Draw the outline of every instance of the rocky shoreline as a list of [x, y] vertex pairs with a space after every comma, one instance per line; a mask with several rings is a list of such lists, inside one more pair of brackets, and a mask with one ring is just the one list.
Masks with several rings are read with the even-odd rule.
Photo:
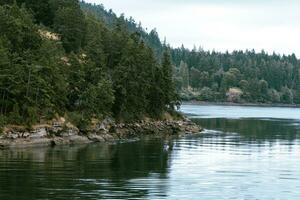
[[111, 120], [105, 120], [97, 124], [92, 128], [83, 133], [77, 128], [70, 124], [65, 124], [58, 120], [57, 121], [53, 121], [51, 125], [39, 125], [34, 127], [29, 131], [19, 127], [13, 126], [4, 128], [4, 132], [0, 135], [0, 149], [14, 148], [19, 147], [55, 146], [56, 145], [70, 145], [103, 142], [114, 142], [122, 140], [139, 139], [145, 136], [180, 136], [188, 134], [194, 134], [202, 132], [202, 128], [197, 125], [186, 118], [181, 120], [157, 121], [142, 121], [138, 123], [115, 123]]

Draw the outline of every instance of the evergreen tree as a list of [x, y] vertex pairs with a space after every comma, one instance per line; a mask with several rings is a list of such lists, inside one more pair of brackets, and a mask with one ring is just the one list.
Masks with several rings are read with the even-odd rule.
[[56, 11], [54, 21], [54, 26], [56, 31], [61, 34], [62, 42], [65, 49], [67, 53], [73, 52], [78, 53], [80, 49], [81, 48], [85, 38], [85, 28], [86, 26], [83, 13], [79, 10], [74, 9], [70, 7], [61, 7]]
[[188, 88], [190, 84], [189, 71], [188, 65], [182, 61], [181, 61], [180, 65], [179, 72], [181, 76], [183, 85], [181, 86], [185, 89], [189, 89]]
[[162, 64], [163, 84], [162, 89], [163, 87], [164, 99], [164, 104], [170, 109], [174, 109], [175, 106], [179, 105], [179, 101], [178, 96], [175, 91], [174, 83], [172, 77], [172, 68], [171, 57], [169, 52], [170, 51], [166, 49], [163, 54], [162, 60]]

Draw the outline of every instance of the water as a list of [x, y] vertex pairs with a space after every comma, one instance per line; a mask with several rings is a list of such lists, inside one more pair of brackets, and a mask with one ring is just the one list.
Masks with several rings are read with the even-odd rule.
[[182, 111], [190, 114], [194, 121], [206, 128], [204, 134], [177, 139], [168, 139], [156, 138], [128, 143], [114, 144], [99, 144], [82, 146], [29, 149], [20, 149], [0, 151], [0, 200], [33, 199], [59, 199], [63, 200], [72, 199], [208, 199], [216, 200], [223, 199], [300, 199], [300, 109], [282, 108], [237, 107], [217, 106], [195, 106], [187, 105], [182, 107]]

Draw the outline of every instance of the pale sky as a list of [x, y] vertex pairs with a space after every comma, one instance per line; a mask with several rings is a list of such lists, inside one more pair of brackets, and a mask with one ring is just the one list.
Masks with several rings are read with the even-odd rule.
[[141, 21], [143, 27], [150, 30], [156, 27], [162, 41], [166, 37], [168, 43], [175, 48], [182, 44], [186, 47], [190, 48], [202, 46], [206, 50], [226, 51], [252, 49], [259, 51], [263, 49], [271, 54], [274, 51], [281, 54], [289, 54], [294, 53], [300, 58], [300, 0], [84, 0], [87, 2], [99, 4], [103, 4], [107, 10], [111, 9], [119, 15], [124, 13], [126, 17], [132, 16], [136, 22]]

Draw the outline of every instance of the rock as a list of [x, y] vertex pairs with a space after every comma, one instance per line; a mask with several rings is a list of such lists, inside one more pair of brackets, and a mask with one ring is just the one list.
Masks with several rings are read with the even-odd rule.
[[105, 118], [100, 124], [97, 124], [95, 132], [96, 131], [103, 131], [108, 132], [108, 131], [115, 123], [113, 119], [109, 117]]
[[105, 140], [102, 136], [94, 134], [90, 134], [92, 135], [88, 135], [88, 139], [94, 142], [104, 142]]
[[108, 132], [108, 129], [105, 127], [107, 126], [101, 125], [99, 129], [101, 131]]
[[56, 145], [65, 145], [70, 144], [70, 141], [60, 137], [55, 137], [52, 141], [51, 139], [51, 143], [52, 145], [50, 146]]
[[26, 132], [22, 134], [23, 139], [24, 138], [28, 138], [30, 135], [30, 133]]
[[90, 141], [87, 137], [76, 135], [78, 136], [72, 136], [69, 138], [70, 144], [83, 144], [90, 143], [93, 141]]
[[113, 141], [114, 139], [114, 137], [110, 134], [106, 134], [102, 135], [102, 136], [105, 141]]
[[7, 134], [6, 138], [10, 139], [14, 139], [13, 140], [18, 138], [18, 133], [11, 133]]
[[11, 141], [7, 144], [7, 147], [11, 148], [22, 147], [35, 147], [50, 146], [51, 144], [51, 140], [48, 138], [38, 138], [34, 139], [18, 139]]
[[45, 128], [40, 128], [42, 129], [37, 129], [37, 130], [32, 132], [29, 137], [31, 139], [43, 138], [48, 136], [48, 134]]
[[[11, 128], [6, 130], [3, 135], [0, 136], [0, 148], [23, 146], [51, 146], [58, 145], [81, 144], [96, 142], [109, 142], [119, 140], [137, 138], [144, 136], [155, 136], [160, 135], [165, 137], [176, 135], [181, 135], [198, 133], [203, 130], [189, 119], [185, 119], [178, 121], [153, 121], [149, 120], [127, 124], [121, 123], [117, 124], [108, 118], [87, 131], [88, 135], [80, 135], [80, 131], [76, 127], [71, 124], [66, 124], [62, 127], [58, 123], [52, 126], [48, 125], [39, 125], [35, 127], [35, 131], [28, 133], [25, 128], [21, 129]], [[62, 119], [58, 122], [65, 122]]]
[[79, 131], [78, 130], [73, 128], [70, 128], [65, 131], [61, 133], [62, 138], [63, 137], [66, 137], [75, 136], [79, 134]]

